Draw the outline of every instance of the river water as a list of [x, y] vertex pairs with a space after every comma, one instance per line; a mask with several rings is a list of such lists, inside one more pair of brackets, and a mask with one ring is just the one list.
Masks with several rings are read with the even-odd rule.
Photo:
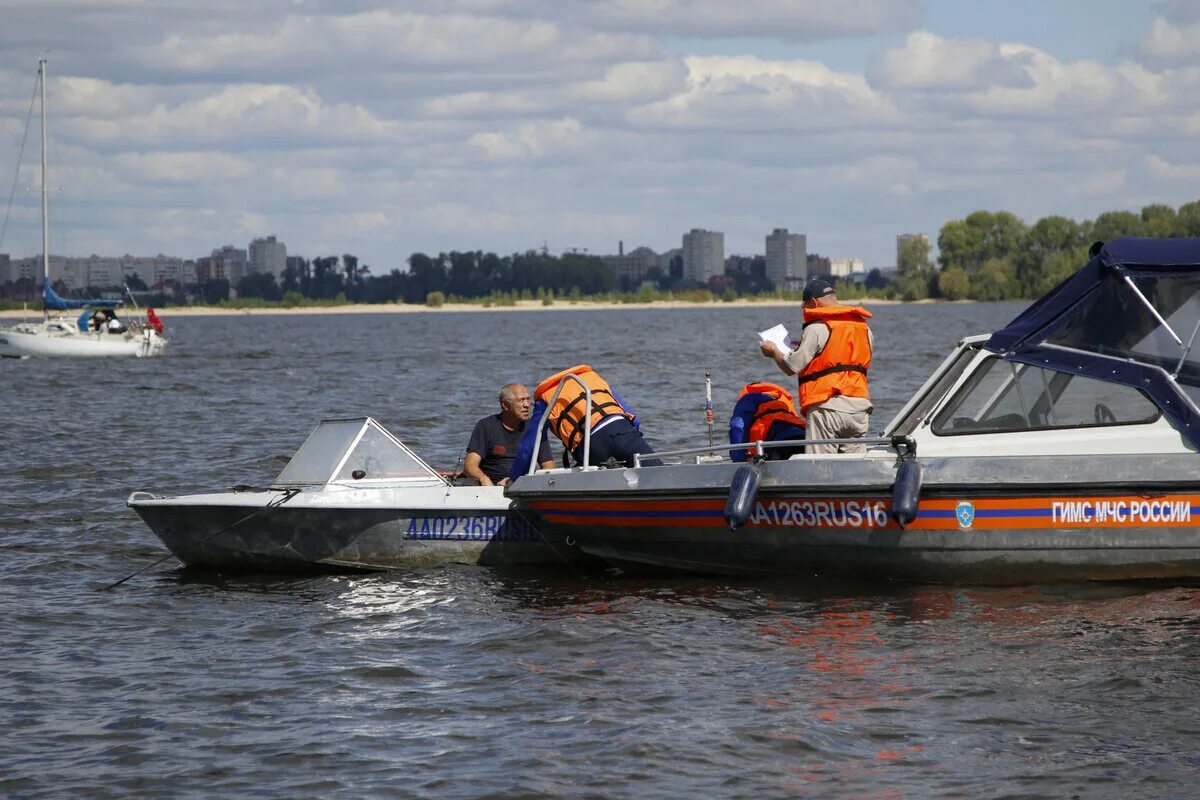
[[[0, 795], [11, 797], [320, 797], [324, 798], [631, 797], [1065, 798], [1195, 797], [1200, 764], [1200, 584], [1077, 585], [990, 589], [817, 581], [627, 580], [453, 566], [408, 573], [306, 578], [185, 573], [171, 560], [108, 592], [96, 590], [162, 557], [165, 550], [123, 503], [133, 489], [170, 493], [268, 482], [321, 417], [373, 414], [440, 468], [456, 465], [474, 420], [495, 410], [495, 391], [506, 381], [530, 382], [577, 362], [595, 365], [641, 414], [647, 436], [660, 449], [704, 442], [704, 370], [712, 371], [719, 434], [739, 388], [751, 380], [784, 380], [757, 351], [755, 330], [797, 321], [795, 308], [570, 310], [166, 318], [172, 345], [166, 359], [104, 363], [0, 361], [0, 543], [3, 547], [0, 588]], [[1020, 312], [1020, 304], [876, 306], [875, 427], [880, 429], [962, 335], [993, 330]]]

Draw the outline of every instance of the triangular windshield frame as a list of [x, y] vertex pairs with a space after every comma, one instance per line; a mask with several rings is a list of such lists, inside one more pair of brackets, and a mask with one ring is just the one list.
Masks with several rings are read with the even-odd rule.
[[[272, 484], [278, 486], [313, 485], [339, 485], [350, 486], [407, 484], [432, 485], [448, 485], [445, 478], [372, 417], [323, 419], [296, 452]], [[372, 448], [384, 447], [384, 456], [390, 450], [400, 457], [401, 474], [384, 470], [384, 475], [368, 469], [354, 470], [355, 466], [368, 466], [372, 457], [368, 456], [359, 464], [355, 464], [356, 452], [369, 436]], [[352, 435], [330, 439], [329, 427], [360, 423]], [[335, 450], [337, 455], [330, 459], [324, 452]]]

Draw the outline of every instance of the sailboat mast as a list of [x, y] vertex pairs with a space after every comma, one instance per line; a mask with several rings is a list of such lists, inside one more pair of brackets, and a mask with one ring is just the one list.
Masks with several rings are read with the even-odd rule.
[[39, 71], [41, 118], [41, 207], [44, 282], [49, 283], [49, 229], [48, 206], [47, 151], [47, 121], [46, 98], [46, 59], [42, 58], [39, 61]]

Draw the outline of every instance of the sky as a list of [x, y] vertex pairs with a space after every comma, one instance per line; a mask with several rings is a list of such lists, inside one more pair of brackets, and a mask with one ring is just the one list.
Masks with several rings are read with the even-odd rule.
[[0, 203], [14, 197], [0, 250], [19, 257], [40, 253], [37, 110], [22, 150], [39, 57], [48, 58], [51, 249], [54, 254], [204, 257], [217, 247], [275, 234], [295, 256], [356, 254], [376, 275], [404, 267], [410, 253], [477, 249], [505, 254], [540, 248], [605, 254], [644, 245], [662, 253], [692, 227], [723, 231], [727, 255], [764, 253], [764, 238], [774, 227], [807, 234], [809, 252], [891, 267], [897, 233], [928, 233], [977, 209], [1012, 211], [1028, 223], [1055, 213], [1083, 221], [1105, 211], [1200, 200], [1200, 0], [738, 0], [257, 0], [0, 0]]

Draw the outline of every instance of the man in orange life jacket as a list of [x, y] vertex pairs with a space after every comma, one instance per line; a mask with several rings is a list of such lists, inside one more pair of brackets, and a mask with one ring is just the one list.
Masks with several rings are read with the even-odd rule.
[[[531, 423], [535, 428], [545, 414], [547, 418], [547, 429], [554, 433], [564, 445], [564, 467], [568, 452], [577, 463], [582, 463], [586, 431], [590, 430], [589, 464], [595, 466], [634, 465], [634, 454], [653, 455], [654, 449], [641, 433], [637, 417], [616, 391], [588, 365], [578, 365], [553, 375], [542, 381], [533, 392], [535, 402]], [[510, 474], [515, 479], [526, 471], [530, 463], [533, 446], [533, 433], [527, 432]], [[642, 459], [642, 466], [658, 466], [663, 463], [658, 459]], [[586, 393], [581, 383], [591, 392], [591, 414], [587, 413]]]
[[[833, 286], [823, 279], [817, 278], [809, 281], [804, 290], [804, 330], [799, 342], [790, 353], [783, 353], [771, 342], [763, 342], [760, 347], [764, 356], [772, 358], [784, 374], [799, 376], [799, 405], [807, 423], [807, 439], [859, 438], [867, 433], [872, 405], [869, 397], [867, 375], [873, 349], [873, 336], [866, 322], [872, 315], [863, 308], [839, 305]], [[865, 444], [808, 445], [808, 453], [864, 452]]]
[[[532, 411], [532, 398], [528, 388], [521, 384], [514, 383], [504, 386], [499, 393], [500, 413], [483, 418], [477, 422], [467, 446], [463, 474], [478, 481], [484, 486], [509, 484], [509, 473], [526, 430]], [[548, 439], [543, 431], [540, 467], [548, 469], [554, 466]]]

